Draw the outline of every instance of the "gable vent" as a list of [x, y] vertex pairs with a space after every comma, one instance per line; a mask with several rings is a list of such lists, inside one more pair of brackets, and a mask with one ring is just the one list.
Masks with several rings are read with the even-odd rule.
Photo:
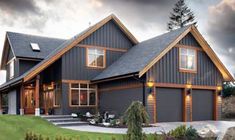
[[38, 44], [36, 43], [30, 43], [30, 45], [33, 51], [40, 51], [40, 48]]

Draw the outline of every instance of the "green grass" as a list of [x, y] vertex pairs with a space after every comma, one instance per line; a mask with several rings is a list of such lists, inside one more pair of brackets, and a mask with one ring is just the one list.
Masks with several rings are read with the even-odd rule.
[[54, 139], [59, 136], [70, 138], [72, 138], [75, 140], [79, 137], [79, 140], [97, 140], [101, 137], [101, 140], [111, 140], [113, 136], [117, 140], [121, 140], [123, 139], [123, 135], [114, 134], [94, 133], [86, 132], [76, 131], [65, 129], [60, 128], [53, 125], [44, 120], [39, 117], [29, 116], [25, 116], [5, 115], [0, 115], [0, 140], [24, 140], [25, 134], [28, 132], [33, 132], [37, 134], [41, 134], [42, 136], [52, 138]]

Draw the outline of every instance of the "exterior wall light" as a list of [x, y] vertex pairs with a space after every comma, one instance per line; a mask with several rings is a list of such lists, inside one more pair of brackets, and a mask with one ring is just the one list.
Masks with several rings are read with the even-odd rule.
[[147, 84], [148, 87], [151, 88], [153, 87], [154, 83], [153, 81], [148, 81]]
[[220, 91], [222, 90], [222, 86], [217, 86], [217, 90]]
[[154, 82], [152, 81], [148, 81], [147, 84], [148, 89], [148, 93], [151, 94], [152, 93], [152, 89], [154, 85]]

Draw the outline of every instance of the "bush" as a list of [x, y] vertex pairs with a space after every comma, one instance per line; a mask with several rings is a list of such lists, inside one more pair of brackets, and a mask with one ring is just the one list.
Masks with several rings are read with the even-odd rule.
[[195, 140], [199, 139], [199, 136], [196, 130], [197, 129], [195, 129], [191, 126], [187, 128], [186, 125], [182, 125], [176, 128], [177, 129], [172, 130], [168, 133], [166, 137], [171, 137], [172, 139], [177, 138], [175, 139], [188, 140]]
[[128, 108], [126, 112], [125, 113], [125, 118], [128, 128], [127, 135], [127, 139], [130, 140], [142, 140], [144, 139], [144, 135], [142, 133], [142, 124], [144, 123], [148, 123], [148, 118], [149, 118], [144, 106], [143, 106], [141, 102], [137, 101], [134, 101]]

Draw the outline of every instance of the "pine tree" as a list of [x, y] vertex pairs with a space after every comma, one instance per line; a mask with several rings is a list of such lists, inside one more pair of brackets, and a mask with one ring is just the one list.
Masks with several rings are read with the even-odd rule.
[[167, 29], [169, 30], [173, 30], [179, 28], [181, 28], [189, 24], [193, 24], [192, 23], [196, 24], [196, 22], [194, 22], [195, 18], [194, 14], [191, 10], [185, 3], [185, 0], [179, 0], [175, 5], [174, 9], [173, 7], [173, 12], [170, 13], [170, 20], [167, 25]]

